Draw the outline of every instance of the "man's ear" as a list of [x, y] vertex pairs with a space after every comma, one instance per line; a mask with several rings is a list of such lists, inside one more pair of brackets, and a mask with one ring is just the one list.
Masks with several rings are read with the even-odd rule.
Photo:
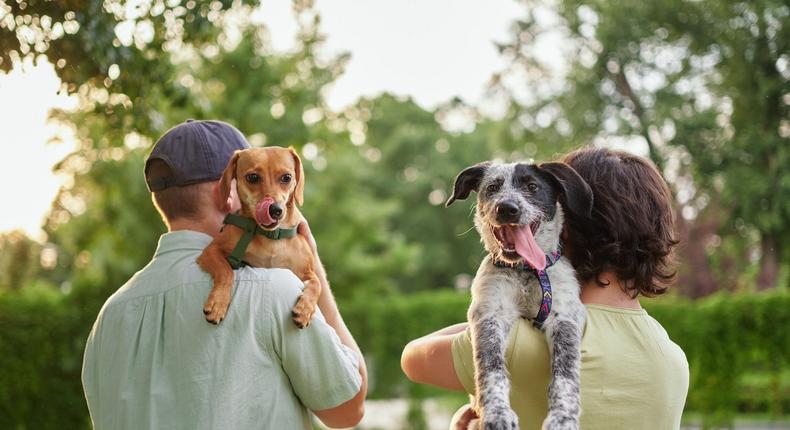
[[477, 191], [484, 175], [491, 164], [490, 162], [482, 162], [469, 167], [460, 172], [455, 180], [453, 193], [444, 206], [450, 206], [455, 200], [465, 200], [472, 191]]
[[236, 178], [236, 169], [239, 156], [242, 150], [235, 151], [230, 160], [223, 173], [219, 183], [217, 200], [218, 198], [218, 205], [225, 210], [227, 206], [226, 213], [230, 210], [228, 202], [230, 197], [232, 181]]
[[220, 211], [224, 213], [229, 213], [232, 211], [232, 207], [233, 203], [231, 198], [229, 197], [223, 200], [221, 196], [220, 186], [220, 182], [218, 181], [213, 183], [212, 188], [212, 197], [215, 207]]
[[538, 169], [546, 174], [545, 176], [560, 188], [560, 202], [566, 210], [578, 216], [589, 218], [591, 215], [593, 203], [593, 194], [591, 189], [584, 179], [571, 167], [568, 164], [560, 162], [547, 162], [539, 165]]
[[304, 169], [300, 158], [297, 152], [293, 147], [288, 147], [289, 150], [293, 158], [295, 167], [295, 173], [296, 187], [293, 195], [297, 205], [302, 206], [304, 198], [305, 180]]

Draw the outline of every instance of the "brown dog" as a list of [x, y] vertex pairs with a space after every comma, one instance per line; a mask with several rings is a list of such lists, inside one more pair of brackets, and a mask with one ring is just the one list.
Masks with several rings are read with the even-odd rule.
[[[253, 267], [282, 268], [290, 269], [304, 282], [305, 287], [292, 312], [293, 321], [300, 328], [306, 327], [314, 314], [321, 287], [314, 270], [314, 263], [312, 250], [306, 238], [295, 233], [295, 229], [304, 218], [296, 206], [303, 204], [304, 182], [304, 172], [300, 158], [292, 148], [268, 147], [247, 149], [235, 152], [223, 173], [219, 186], [221, 202], [227, 201], [231, 191], [232, 181], [236, 178], [236, 185], [241, 204], [241, 210], [236, 217], [238, 225], [228, 222], [232, 215], [226, 218], [226, 225], [196, 261], [214, 279], [214, 285], [204, 306], [203, 312], [210, 323], [217, 324], [224, 319], [231, 299], [233, 269], [228, 259], [244, 236], [251, 239], [245, 250], [242, 245], [243, 261]], [[275, 240], [280, 232], [285, 238]]]

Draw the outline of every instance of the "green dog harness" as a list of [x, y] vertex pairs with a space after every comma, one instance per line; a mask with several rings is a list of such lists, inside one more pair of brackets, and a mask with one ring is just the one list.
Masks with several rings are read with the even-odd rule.
[[244, 233], [227, 259], [233, 269], [237, 269], [247, 264], [243, 259], [247, 248], [256, 234], [261, 235], [273, 240], [287, 239], [296, 236], [297, 232], [297, 227], [289, 228], [279, 228], [270, 231], [262, 229], [254, 220], [235, 214], [228, 213], [223, 221], [224, 225], [233, 225], [242, 229]]

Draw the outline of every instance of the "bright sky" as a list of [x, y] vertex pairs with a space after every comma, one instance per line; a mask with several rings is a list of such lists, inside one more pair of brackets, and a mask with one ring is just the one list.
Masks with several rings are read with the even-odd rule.
[[[429, 108], [457, 96], [472, 104], [479, 102], [489, 77], [504, 66], [492, 42], [506, 40], [510, 23], [524, 13], [523, 7], [512, 0], [491, 0], [484, 2], [469, 0], [364, 0], [317, 0], [316, 5], [322, 20], [322, 28], [328, 39], [326, 49], [328, 53], [349, 52], [352, 56], [345, 72], [329, 93], [329, 105], [337, 110], [363, 96], [371, 96], [384, 91], [411, 96], [422, 106]], [[29, 64], [0, 78], [0, 195], [6, 204], [0, 220], [0, 232], [20, 228], [35, 238], [41, 238], [40, 225], [63, 180], [52, 173], [52, 167], [75, 147], [72, 141], [55, 144], [46, 143], [59, 131], [46, 121], [50, 108], [73, 106], [74, 100], [57, 93], [59, 82], [50, 63], [35, 67]], [[286, 50], [292, 47], [296, 27], [291, 8], [291, 0], [263, 1], [264, 21], [270, 29], [275, 50]]]

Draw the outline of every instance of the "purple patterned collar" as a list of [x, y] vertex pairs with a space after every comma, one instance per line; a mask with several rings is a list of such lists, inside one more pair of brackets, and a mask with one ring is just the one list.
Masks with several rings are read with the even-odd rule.
[[546, 270], [561, 258], [561, 249], [560, 248], [546, 255], [546, 267], [542, 270], [538, 270], [524, 263], [512, 265], [494, 259], [494, 266], [502, 268], [507, 268], [525, 270], [534, 273], [539, 282], [542, 292], [542, 301], [537, 315], [532, 322], [537, 328], [541, 328], [543, 324], [550, 314], [552, 303], [552, 290], [550, 281]]

